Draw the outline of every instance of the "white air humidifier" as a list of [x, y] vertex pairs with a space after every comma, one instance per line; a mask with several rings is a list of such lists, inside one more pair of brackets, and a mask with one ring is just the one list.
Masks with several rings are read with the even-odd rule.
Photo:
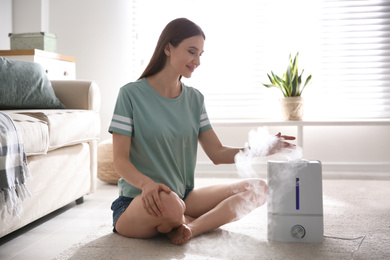
[[268, 241], [292, 242], [318, 243], [323, 241], [323, 210], [322, 187], [322, 167], [320, 161], [315, 161], [300, 160], [296, 161], [269, 161], [267, 166], [268, 194], [267, 198], [268, 220]]

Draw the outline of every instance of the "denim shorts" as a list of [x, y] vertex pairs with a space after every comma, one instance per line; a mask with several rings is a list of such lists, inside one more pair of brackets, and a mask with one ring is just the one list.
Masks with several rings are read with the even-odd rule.
[[121, 215], [127, 208], [130, 204], [134, 198], [127, 197], [123, 196], [120, 196], [112, 203], [111, 208], [112, 212], [113, 210], [113, 224], [114, 228], [113, 231], [116, 232], [115, 227], [117, 221]]
[[[133, 200], [134, 198], [127, 197], [123, 196], [120, 196], [112, 203], [111, 208], [112, 212], [113, 210], [113, 227], [114, 227], [113, 231], [116, 232], [115, 226], [117, 221]], [[183, 198], [183, 201], [187, 198], [188, 194], [193, 190], [191, 189], [186, 189], [185, 192], [185, 194]]]

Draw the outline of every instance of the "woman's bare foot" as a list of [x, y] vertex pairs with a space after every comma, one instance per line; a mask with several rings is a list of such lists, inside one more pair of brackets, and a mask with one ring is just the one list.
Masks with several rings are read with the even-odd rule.
[[191, 217], [186, 215], [184, 215], [185, 220], [185, 224], [188, 224], [195, 220], [196, 218]]
[[172, 243], [177, 245], [181, 245], [189, 241], [192, 235], [192, 231], [190, 229], [186, 224], [182, 224], [182, 225], [172, 231], [167, 234], [168, 238], [170, 239]]

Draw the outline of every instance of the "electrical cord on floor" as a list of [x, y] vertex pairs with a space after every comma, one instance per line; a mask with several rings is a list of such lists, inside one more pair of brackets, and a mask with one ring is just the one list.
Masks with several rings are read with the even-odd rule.
[[351, 251], [351, 259], [353, 260], [353, 254], [357, 251], [358, 251], [364, 240], [366, 236], [367, 235], [359, 236], [361, 237], [351, 238], [346, 238], [330, 236], [324, 235], [325, 238], [337, 239], [344, 240], [356, 240], [361, 239], [360, 243], [358, 244], [357, 248]]

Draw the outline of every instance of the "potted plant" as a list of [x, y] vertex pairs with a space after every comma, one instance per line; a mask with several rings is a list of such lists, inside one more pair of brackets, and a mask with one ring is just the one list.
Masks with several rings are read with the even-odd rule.
[[284, 98], [281, 98], [280, 100], [282, 108], [282, 112], [286, 120], [302, 120], [303, 112], [303, 98], [301, 97], [302, 93], [306, 86], [311, 83], [312, 75], [309, 75], [302, 86], [302, 77], [304, 69], [299, 76], [298, 67], [298, 52], [293, 60], [290, 53], [289, 58], [289, 63], [287, 69], [282, 78], [276, 75], [271, 71], [271, 77], [268, 73], [267, 75], [271, 83], [272, 84], [262, 84], [268, 88], [274, 87], [278, 88], [282, 91]]

